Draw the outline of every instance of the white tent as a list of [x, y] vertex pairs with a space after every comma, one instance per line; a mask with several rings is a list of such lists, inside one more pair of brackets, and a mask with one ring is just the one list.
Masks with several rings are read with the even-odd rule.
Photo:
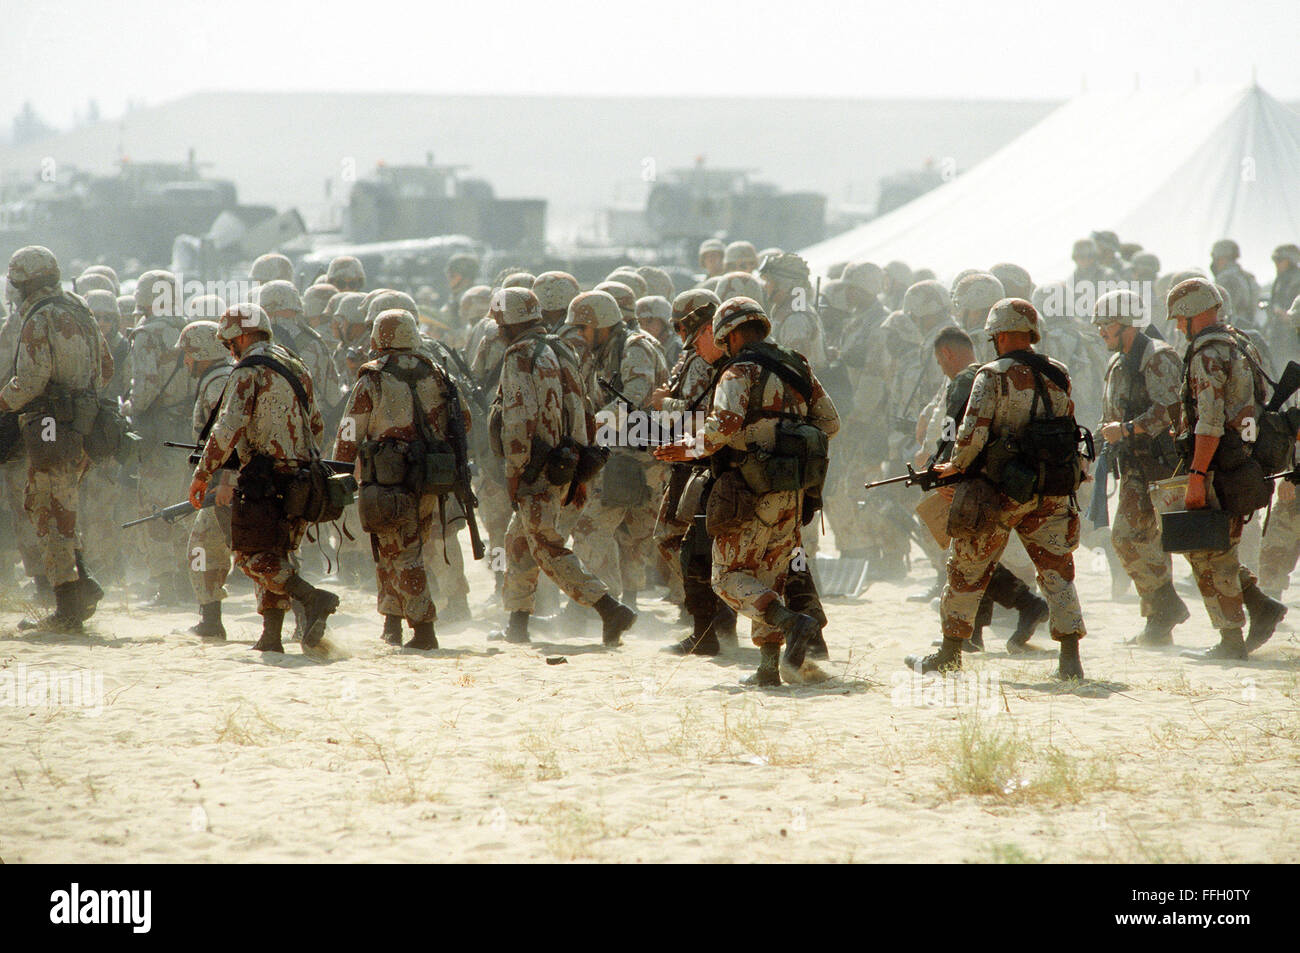
[[929, 267], [945, 280], [961, 269], [1008, 261], [1023, 265], [1038, 283], [1068, 276], [1072, 242], [1097, 229], [1114, 229], [1122, 241], [1136, 241], [1159, 256], [1164, 270], [1208, 266], [1210, 245], [1219, 238], [1233, 238], [1241, 245], [1243, 264], [1265, 285], [1273, 278], [1270, 253], [1277, 244], [1300, 241], [1300, 116], [1259, 89], [1197, 86], [1180, 92], [1135, 91], [1126, 95], [1086, 94], [1064, 105], [970, 171], [882, 217], [802, 251], [816, 274], [836, 261], [865, 260], [881, 264], [899, 258], [915, 268]]

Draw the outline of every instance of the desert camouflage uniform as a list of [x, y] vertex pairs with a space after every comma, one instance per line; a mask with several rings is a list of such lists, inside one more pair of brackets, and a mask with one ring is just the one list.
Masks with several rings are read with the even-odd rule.
[[[764, 493], [757, 498], [755, 516], [737, 530], [715, 535], [712, 547], [713, 589], [726, 604], [752, 620], [751, 635], [754, 645], [783, 642], [782, 632], [763, 620], [764, 612], [774, 601], [784, 600], [793, 611], [810, 611], [792, 604], [785, 591], [796, 549], [801, 547], [803, 491], [783, 491]], [[770, 451], [775, 448], [776, 421], [782, 412], [801, 416], [830, 436], [840, 430], [839, 414], [813, 374], [811, 400], [807, 403], [793, 388], [746, 356], [743, 350], [720, 377], [702, 434], [697, 434], [697, 449], [710, 456], [728, 450], [717, 462], [724, 467], [731, 451], [745, 452], [750, 446]], [[754, 396], [762, 381], [762, 390], [754, 407]]]
[[[1229, 430], [1241, 432], [1247, 420], [1257, 420], [1261, 408], [1257, 400], [1257, 383], [1248, 361], [1234, 345], [1230, 326], [1215, 323], [1191, 338], [1182, 386], [1183, 406], [1191, 408], [1195, 423], [1192, 434], [1222, 437]], [[1242, 591], [1257, 581], [1255, 575], [1239, 562], [1239, 547], [1245, 523], [1244, 517], [1233, 515], [1230, 519], [1230, 543], [1228, 549], [1217, 552], [1205, 550], [1186, 553], [1212, 625], [1219, 630], [1241, 629], [1246, 622]], [[1191, 425], [1184, 412], [1183, 428]]]
[[[480, 471], [476, 494], [479, 506], [478, 512], [487, 530], [489, 547], [494, 551], [503, 546], [512, 511], [503, 467], [500, 458], [484, 452], [487, 448], [485, 432], [483, 438], [476, 442], [476, 460]], [[489, 324], [478, 336], [475, 350], [471, 355], [470, 372], [485, 394], [495, 394], [501, 376], [506, 344], [496, 320], [490, 314], [481, 319]]]
[[[124, 578], [128, 556], [124, 550], [121, 523], [134, 516], [135, 491], [124, 486], [121, 477], [124, 467], [114, 459], [99, 462], [91, 466], [81, 483], [79, 517], [80, 533], [85, 548], [86, 560], [97, 578]], [[99, 396], [111, 399], [126, 398], [129, 386], [128, 361], [131, 342], [114, 326], [105, 338], [114, 362], [114, 377]]]
[[515, 340], [506, 351], [498, 392], [502, 410], [502, 438], [506, 478], [518, 478], [517, 503], [506, 532], [506, 575], [502, 596], [505, 610], [533, 612], [539, 571], [544, 572], [569, 598], [582, 605], [593, 606], [609, 591], [602, 581], [586, 569], [581, 559], [564, 545], [565, 538], [557, 529], [567, 487], [549, 485], [543, 473], [531, 482], [523, 482], [523, 473], [530, 464], [534, 434], [553, 448], [567, 434], [584, 446], [594, 437], [594, 424], [576, 368], [562, 362], [551, 345], [539, 346], [545, 332], [539, 325]]
[[309, 325], [302, 317], [277, 318], [273, 323], [276, 343], [290, 351], [302, 361], [315, 385], [318, 404], [324, 417], [330, 419], [339, 411], [343, 398], [341, 390], [343, 379], [335, 362], [334, 350], [321, 334]]
[[1224, 318], [1231, 318], [1231, 323], [1244, 329], [1256, 327], [1255, 315], [1259, 295], [1258, 286], [1253, 276], [1246, 272], [1237, 261], [1231, 261], [1213, 273], [1214, 282], [1228, 292], [1231, 314], [1225, 313]]
[[825, 347], [825, 335], [821, 319], [816, 311], [807, 308], [799, 310], [791, 309], [791, 299], [772, 309], [772, 330], [770, 338], [774, 342], [804, 355], [814, 368], [824, 368], [827, 362]]
[[1107, 369], [1102, 404], [1102, 421], [1133, 422], [1145, 433], [1123, 438], [1117, 445], [1120, 475], [1116, 510], [1111, 527], [1111, 540], [1123, 567], [1134, 583], [1142, 603], [1142, 616], [1152, 615], [1151, 595], [1172, 581], [1172, 560], [1161, 546], [1160, 523], [1147, 485], [1163, 474], [1145, 472], [1142, 461], [1149, 458], [1150, 436], [1168, 430], [1178, 406], [1183, 368], [1175, 350], [1164, 342], [1151, 340], [1140, 332], [1134, 339], [1133, 348], [1143, 347], [1138, 370], [1141, 379], [1133, 379], [1130, 356], [1122, 352], [1114, 354]]
[[[641, 465], [649, 492], [641, 503], [630, 506], [616, 506], [605, 503], [603, 480], [597, 479], [588, 503], [573, 527], [574, 550], [589, 570], [601, 578], [611, 591], [617, 584], [624, 595], [646, 589], [646, 569], [652, 557], [651, 543], [666, 468], [645, 451], [613, 446], [612, 453], [632, 456]], [[605, 344], [595, 349], [591, 362], [592, 376], [588, 381], [588, 393], [612, 398], [595, 412], [599, 426], [608, 421], [612, 431], [621, 411], [626, 416], [630, 411], [619, 399], [613, 398], [595, 380], [596, 375], [607, 379], [640, 408], [646, 407], [651, 392], [668, 378], [661, 349], [649, 334], [615, 326]]]
[[[691, 470], [688, 465], [676, 464], [672, 471], [660, 503], [653, 538], [670, 572], [669, 593], [674, 602], [680, 603], [685, 597], [681, 552], [682, 542], [691, 525], [690, 521], [678, 519], [676, 511], [681, 492], [673, 493], [672, 482], [683, 485]], [[670, 391], [661, 404], [661, 413], [682, 420], [686, 430], [694, 430], [690, 425], [694, 412], [706, 410], [709, 405], [702, 398], [708, 388], [713, 375], [713, 368], [692, 347], [683, 350], [669, 377]]]
[[[394, 370], [404, 373], [418, 372], [422, 364], [428, 373], [415, 384], [430, 432], [441, 440], [450, 432], [447, 379], [423, 353], [388, 353], [364, 365], [345, 409], [336, 442], [336, 458], [347, 463], [356, 460], [362, 441], [391, 439], [408, 443], [419, 439], [409, 387], [392, 375]], [[401, 527], [372, 535], [378, 591], [378, 612], [385, 616], [401, 616], [413, 624], [435, 621], [436, 611], [429, 589], [424, 550], [431, 540], [442, 536], [441, 529], [434, 526], [438, 508], [438, 497], [426, 493], [420, 497], [417, 516]], [[444, 542], [448, 557], [456, 541], [453, 534], [450, 546]], [[442, 559], [444, 546], [438, 546], [435, 557]], [[467, 431], [471, 423], [467, 417], [464, 422]]]
[[[271, 342], [259, 341], [244, 351], [243, 359], [263, 353], [280, 363], [298, 377], [308, 397], [309, 409], [303, 410], [288, 382], [272, 368], [260, 366], [244, 367], [231, 372], [218, 416], [194, 474], [208, 482], [232, 453], [237, 453], [244, 467], [257, 455], [270, 456], [279, 472], [295, 470], [299, 461], [306, 461], [321, 444], [324, 436], [323, 420], [314, 400], [311, 377], [300, 360]], [[235, 552], [235, 563], [255, 584], [259, 614], [268, 609], [289, 610], [292, 600], [284, 588], [299, 567], [296, 551], [307, 526], [299, 521], [292, 531], [287, 551]]]
[[[229, 506], [212, 506], [198, 511], [188, 539], [188, 548], [191, 586], [201, 606], [228, 598], [225, 586], [232, 564]], [[221, 403], [223, 393], [234, 365], [232, 359], [208, 369], [199, 382], [197, 397], [191, 422], [196, 438], [201, 438], [203, 429]], [[235, 483], [235, 474], [232, 470], [222, 469], [217, 471], [208, 490]]]
[[[1039, 587], [1049, 606], [1052, 639], [1086, 634], [1075, 584], [1073, 552], [1078, 546], [1080, 527], [1078, 511], [1068, 496], [1037, 496], [1022, 504], [1000, 494], [1000, 518], [990, 531], [977, 537], [953, 538], [947, 563], [947, 580], [941, 600], [942, 633], [945, 638], [969, 639], [981, 600], [1014, 528], [1035, 565]], [[981, 368], [975, 379], [966, 413], [959, 428], [951, 462], [963, 470], [970, 468], [986, 445], [994, 439], [1021, 431], [1030, 422], [1035, 393], [1034, 376], [1028, 365], [1006, 356]], [[1042, 374], [1052, 415], [1073, 414], [1074, 408], [1068, 393]], [[1046, 408], [1039, 407], [1038, 414], [1045, 415]]]
[[[18, 316], [23, 323], [17, 342], [17, 369], [0, 391], [0, 412], [20, 411], [20, 424], [41, 417], [45, 409], [22, 411], [44, 394], [48, 385], [59, 385], [71, 392], [101, 390], [111, 381], [114, 369], [108, 345], [88, 312], [64, 294], [46, 304], [47, 292], [36, 292], [25, 302]], [[53, 588], [77, 580], [77, 516], [79, 484], [90, 462], [83, 452], [71, 461], [40, 467], [28, 459], [23, 505], [36, 534], [44, 576]], [[55, 421], [55, 433], [67, 423]]]
[[[179, 333], [189, 321], [185, 316], [154, 316], [144, 318], [134, 331], [128, 365], [131, 384], [128, 398], [129, 414], [136, 425], [146, 429], [141, 442], [136, 505], [139, 512], [146, 513], [184, 498], [187, 486], [188, 465], [183, 451], [162, 447], [162, 440], [174, 440], [187, 431], [195, 397], [192, 378], [184, 367], [183, 357], [176, 348]], [[145, 533], [145, 558], [150, 576], [159, 580], [184, 575], [188, 563], [184, 528], [157, 519], [139, 528]]]
[[[31, 578], [44, 577], [43, 561], [35, 529], [25, 510], [24, 499], [27, 476], [27, 462], [20, 446], [15, 452], [15, 458], [0, 466], [0, 479], [3, 483], [3, 500], [1, 504], [7, 512], [5, 523], [11, 522], [13, 529], [11, 537], [21, 558], [25, 575]], [[19, 334], [22, 324], [22, 314], [16, 310], [9, 314], [0, 332], [0, 375], [7, 377], [15, 371], [17, 364]]]

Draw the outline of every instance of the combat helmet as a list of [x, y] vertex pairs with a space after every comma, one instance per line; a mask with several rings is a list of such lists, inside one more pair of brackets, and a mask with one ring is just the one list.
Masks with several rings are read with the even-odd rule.
[[370, 339], [370, 348], [376, 351], [389, 350], [402, 351], [418, 349], [422, 344], [415, 317], [410, 311], [402, 308], [390, 308], [382, 311], [375, 318], [372, 325]]

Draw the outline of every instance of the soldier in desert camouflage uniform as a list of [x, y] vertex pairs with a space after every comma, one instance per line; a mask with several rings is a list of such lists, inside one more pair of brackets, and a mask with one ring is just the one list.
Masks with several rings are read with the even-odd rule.
[[1212, 245], [1210, 270], [1216, 283], [1227, 291], [1232, 307], [1231, 313], [1225, 315], [1233, 325], [1243, 329], [1252, 329], [1256, 326], [1255, 314], [1259, 293], [1254, 276], [1244, 270], [1239, 263], [1240, 251], [1238, 243], [1230, 239], [1221, 239]]
[[825, 334], [820, 317], [813, 307], [809, 268], [805, 260], [795, 253], [783, 253], [763, 260], [759, 267], [759, 277], [763, 284], [770, 317], [773, 323], [772, 341], [803, 354], [817, 370], [826, 366]]
[[[563, 445], [572, 449], [593, 443], [596, 426], [586, 399], [576, 359], [561, 341], [545, 331], [536, 297], [529, 289], [502, 289], [494, 300], [494, 309], [508, 343], [493, 411], [494, 451], [504, 458], [508, 492], [515, 507], [506, 535], [507, 573], [503, 590], [503, 605], [510, 614], [504, 637], [511, 642], [529, 642], [528, 619], [532, 612], [540, 569], [575, 603], [594, 608], [602, 618], [604, 645], [621, 645], [621, 634], [637, 620], [635, 611], [613, 599], [604, 585], [565, 544], [557, 525], [561, 509], [585, 503], [585, 486], [575, 486], [571, 500], [569, 482], [552, 483], [546, 474], [548, 459]], [[605, 319], [611, 306], [618, 322], [617, 306], [604, 293], [590, 292], [576, 296], [568, 309], [574, 325], [594, 324], [597, 319], [590, 301], [593, 295], [607, 300]]]
[[738, 240], [727, 245], [724, 255], [723, 272], [737, 272], [752, 273], [757, 269], [759, 262], [756, 249], [750, 241]]
[[[1259, 587], [1271, 597], [1277, 600], [1289, 585], [1289, 577], [1300, 557], [1300, 506], [1295, 483], [1279, 479], [1276, 483], [1276, 496], [1272, 510], [1267, 519], [1267, 530], [1264, 534], [1260, 554]], [[1293, 327], [1300, 327], [1300, 296], [1296, 296], [1286, 314]], [[1300, 454], [1300, 444], [1296, 448]]]
[[[182, 356], [175, 343], [186, 323], [178, 280], [170, 272], [150, 271], [140, 276], [135, 293], [135, 308], [141, 317], [133, 332], [128, 367], [131, 388], [123, 409], [140, 435], [136, 507], [143, 513], [172, 504], [185, 487], [187, 467], [184, 455], [161, 445], [166, 440], [176, 440], [188, 431], [194, 400], [193, 382], [184, 369]], [[183, 528], [159, 520], [145, 524], [144, 550], [156, 605], [181, 605], [189, 603], [191, 591], [187, 572], [186, 535]]]
[[[611, 590], [619, 584], [622, 602], [636, 610], [638, 593], [645, 588], [647, 566], [652, 557], [652, 538], [660, 493], [665, 477], [664, 468], [643, 450], [622, 445], [622, 440], [611, 440], [613, 455], [573, 530], [574, 550], [591, 572], [599, 576]], [[611, 294], [597, 290], [584, 300], [587, 307], [579, 311], [571, 308], [568, 322], [582, 327], [591, 359], [587, 393], [598, 396], [597, 424], [613, 434], [621, 429], [619, 421], [627, 419], [630, 427], [647, 406], [652, 392], [667, 380], [667, 369], [659, 346], [648, 334], [627, 328], [626, 313]], [[597, 383], [596, 377], [602, 377], [633, 402], [632, 408]]]
[[[189, 495], [192, 504], [199, 507], [215, 474], [236, 454], [241, 473], [232, 506], [232, 543], [236, 564], [254, 583], [263, 630], [255, 650], [282, 652], [282, 624], [293, 599], [304, 604], [303, 645], [312, 649], [323, 639], [327, 617], [336, 610], [339, 600], [336, 594], [310, 586], [298, 573], [297, 549], [307, 526], [300, 520], [287, 520], [282, 510], [274, 521], [278, 532], [268, 533], [259, 544], [242, 544], [236, 526], [242, 519], [238, 510], [245, 506], [248, 513], [257, 512], [252, 504], [260, 498], [276, 499], [281, 481], [317, 453], [324, 435], [323, 422], [312, 395], [312, 381], [304, 365], [289, 352], [273, 343], [271, 321], [259, 305], [241, 304], [229, 308], [218, 321], [217, 335], [240, 363], [230, 374], [218, 414], [193, 474]], [[297, 389], [288, 380], [289, 375], [297, 382]]]
[[[693, 415], [706, 411], [705, 396], [713, 376], [713, 365], [697, 350], [696, 341], [708, 328], [720, 302], [711, 292], [693, 289], [681, 293], [673, 302], [673, 322], [684, 347], [666, 382], [652, 392], [648, 405], [668, 419], [681, 421], [685, 430], [693, 430]], [[695, 591], [688, 591], [685, 584], [682, 552], [684, 539], [692, 524], [689, 515], [680, 517], [678, 510], [686, 483], [694, 471], [687, 464], [674, 464], [666, 483], [658, 512], [653, 538], [670, 573], [669, 594], [673, 602], [683, 606], [694, 622], [695, 630], [687, 648], [705, 654], [717, 654], [716, 633], [709, 632], [710, 644], [703, 650], [698, 649], [716, 612], [716, 596], [709, 590], [703, 601], [706, 605], [696, 605]]]
[[[199, 510], [191, 527], [188, 542], [190, 580], [200, 611], [200, 621], [188, 631], [201, 637], [224, 640], [226, 633], [222, 620], [222, 602], [228, 595], [225, 584], [232, 566], [232, 552], [230, 548], [230, 504], [234, 493], [235, 475], [231, 470], [219, 469], [211, 482], [217, 496], [216, 505]], [[191, 423], [199, 444], [206, 441], [210, 425], [215, 419], [234, 362], [226, 348], [217, 338], [217, 321], [200, 319], [186, 325], [177, 341], [188, 371], [199, 383]], [[221, 315], [227, 309], [218, 297], [205, 295], [212, 300], [205, 302], [195, 298], [193, 310]]]
[[[8, 461], [0, 465], [0, 482], [3, 486], [3, 500], [0, 524], [7, 528], [12, 527], [11, 539], [21, 559], [23, 574], [33, 580], [37, 600], [48, 603], [54, 597], [44, 573], [43, 562], [35, 529], [25, 511], [24, 502], [27, 467], [20, 440], [12, 450]], [[10, 309], [0, 333], [0, 376], [11, 373], [16, 366], [20, 332], [23, 322], [19, 306], [16, 302]]]
[[351, 256], [341, 256], [333, 259], [329, 264], [325, 278], [326, 283], [334, 286], [341, 292], [364, 292], [366, 281], [366, 275], [364, 267], [359, 260]]
[[698, 250], [698, 265], [703, 273], [702, 278], [707, 279], [719, 277], [725, 272], [724, 263], [726, 246], [720, 239], [713, 238], [702, 241]]
[[293, 284], [294, 270], [292, 262], [284, 255], [277, 253], [268, 253], [260, 256], [254, 261], [251, 267], [249, 276], [250, 282], [255, 288], [263, 284], [275, 281], [285, 281]]
[[775, 451], [777, 421], [794, 418], [812, 425], [829, 437], [839, 431], [839, 416], [804, 357], [766, 341], [772, 325], [757, 301], [746, 297], [724, 300], [713, 318], [712, 331], [715, 346], [732, 358], [717, 384], [703, 431], [656, 452], [657, 457], [677, 463], [707, 455], [718, 478], [709, 493], [707, 520], [712, 535], [713, 589], [732, 609], [752, 619], [752, 640], [761, 650], [760, 666], [750, 683], [761, 686], [779, 685], [782, 677], [799, 682], [808, 645], [820, 634], [821, 621], [809, 612], [797, 611], [786, 596], [786, 584], [801, 538], [805, 502], [803, 489], [756, 492], [741, 471], [754, 451]]
[[332, 315], [327, 312], [328, 303], [339, 291], [330, 284], [318, 283], [308, 287], [302, 295], [303, 309], [303, 321], [321, 337], [332, 357], [333, 351], [338, 342], [333, 337], [333, 330], [330, 320]]
[[[1188, 340], [1182, 385], [1182, 429], [1190, 445], [1189, 480], [1184, 503], [1189, 511], [1207, 506], [1206, 473], [1222, 469], [1222, 462], [1242, 448], [1242, 431], [1259, 419], [1264, 388], [1252, 368], [1253, 349], [1245, 337], [1219, 319], [1224, 300], [1213, 284], [1203, 278], [1189, 278], [1171, 287], [1166, 300], [1169, 317]], [[1198, 658], [1244, 660], [1249, 653], [1269, 640], [1287, 608], [1260, 590], [1254, 573], [1239, 563], [1238, 549], [1245, 521], [1243, 515], [1230, 518], [1230, 546], [1225, 551], [1194, 551], [1186, 554], [1211, 621], [1220, 634], [1220, 644], [1199, 653], [1184, 653]], [[1250, 633], [1243, 639], [1247, 610], [1250, 615]]]
[[1161, 546], [1159, 521], [1148, 486], [1171, 475], [1170, 461], [1164, 459], [1156, 440], [1165, 441], [1177, 410], [1182, 376], [1181, 363], [1174, 349], [1164, 342], [1149, 338], [1138, 326], [1145, 318], [1141, 298], [1131, 290], [1106, 293], [1096, 304], [1093, 321], [1112, 356], [1107, 369], [1103, 394], [1101, 438], [1118, 451], [1119, 479], [1118, 504], [1111, 527], [1113, 547], [1139, 593], [1146, 628], [1131, 642], [1143, 645], [1171, 645], [1173, 628], [1190, 616], [1187, 608], [1173, 587], [1171, 557]]
[[[1052, 638], [1060, 644], [1059, 678], [1083, 678], [1077, 646], [1085, 631], [1074, 579], [1073, 553], [1079, 542], [1079, 515], [1070, 496], [1036, 494], [1019, 504], [994, 486], [992, 502], [997, 514], [989, 527], [972, 535], [954, 535], [947, 564], [947, 581], [941, 603], [943, 645], [938, 652], [924, 658], [908, 657], [907, 665], [921, 672], [960, 669], [962, 642], [970, 638], [979, 605], [1013, 529], [1019, 535], [1038, 571], [1038, 583], [1048, 603]], [[942, 475], [961, 473], [982, 466], [982, 453], [996, 441], [1022, 434], [1035, 416], [1074, 417], [1067, 370], [1061, 365], [1031, 351], [1040, 338], [1037, 314], [1030, 303], [1019, 299], [1003, 299], [990, 310], [984, 330], [993, 337], [999, 359], [982, 367], [975, 377], [967, 409], [957, 433], [950, 461], [935, 468]], [[977, 487], [976, 483], [943, 489], [944, 495]], [[1077, 465], [1074, 458], [1054, 462], [1064, 467]]]
[[344, 396], [350, 391], [360, 367], [366, 361], [365, 352], [367, 342], [366, 313], [364, 306], [365, 295], [354, 292], [340, 292], [333, 297], [327, 306], [337, 343], [331, 356]]
[[319, 333], [306, 322], [302, 297], [290, 281], [276, 280], [262, 285], [257, 289], [257, 302], [269, 316], [275, 331], [276, 343], [296, 356], [306, 367], [313, 381], [317, 401], [327, 426], [327, 432], [332, 429], [342, 409], [340, 379], [334, 364], [331, 349]]
[[[449, 431], [449, 377], [426, 355], [419, 351], [420, 340], [415, 318], [408, 310], [390, 309], [379, 313], [372, 326], [371, 351], [379, 356], [363, 366], [339, 426], [335, 457], [348, 463], [362, 456], [362, 488], [374, 477], [367, 473], [366, 454], [381, 440], [403, 446], [430, 437], [444, 442]], [[436, 609], [428, 587], [423, 551], [439, 534], [434, 525], [439, 499], [426, 489], [411, 501], [410, 511], [400, 522], [371, 533], [378, 588], [378, 610], [385, 620], [382, 639], [391, 645], [401, 645], [403, 618], [413, 630], [413, 639], [406, 647], [425, 650], [438, 648], [434, 627]], [[418, 396], [423, 423], [417, 417], [413, 393]]]
[[81, 444], [87, 430], [63, 397], [93, 396], [110, 382], [114, 370], [109, 349], [84, 302], [61, 291], [59, 265], [53, 253], [41, 246], [28, 246], [13, 253], [8, 269], [9, 297], [20, 321], [14, 369], [0, 390], [0, 413], [17, 412], [28, 455], [23, 507], [35, 530], [45, 577], [55, 593], [56, 607], [54, 613], [30, 625], [41, 628], [76, 630], [92, 615], [103, 591], [85, 571], [77, 536], [78, 487], [90, 463]]

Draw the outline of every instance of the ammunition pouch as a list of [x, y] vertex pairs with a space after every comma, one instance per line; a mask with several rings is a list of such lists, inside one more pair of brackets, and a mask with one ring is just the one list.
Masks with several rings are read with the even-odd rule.
[[352, 495], [343, 482], [346, 477], [336, 475], [318, 459], [290, 474], [284, 482], [283, 497], [283, 510], [286, 518], [311, 523], [333, 522], [342, 517], [346, 505], [352, 501]]
[[709, 491], [705, 507], [706, 529], [710, 537], [734, 532], [753, 519], [757, 511], [758, 495], [747, 483], [739, 471], [730, 471], [719, 476]]
[[604, 466], [601, 487], [601, 500], [605, 505], [615, 507], [633, 507], [643, 505], [650, 498], [650, 490], [646, 480], [644, 466], [638, 458], [629, 453], [612, 453]]
[[1173, 475], [1179, 462], [1179, 456], [1173, 436], [1166, 430], [1154, 435], [1136, 435], [1119, 444], [1118, 459], [1122, 471], [1126, 473], [1135, 470], [1145, 483], [1157, 482]]
[[422, 494], [445, 495], [454, 491], [456, 480], [456, 458], [452, 447], [443, 440], [428, 444], [421, 440], [403, 441], [387, 438], [382, 440], [364, 441], [359, 448], [362, 483], [389, 487], [400, 486], [417, 496]]
[[531, 442], [529, 460], [521, 472], [520, 477], [520, 485], [528, 485], [537, 481], [544, 473], [549, 456], [554, 448], [534, 432]]
[[738, 468], [750, 489], [759, 495], [772, 492], [808, 491], [819, 501], [826, 476], [828, 459], [828, 439], [824, 432], [809, 423], [783, 418], [777, 423], [774, 448], [770, 451], [752, 447], [746, 452]]
[[503, 409], [500, 401], [494, 401], [490, 408], [488, 418], [488, 425], [489, 445], [492, 453], [498, 457], [505, 457], [503, 442]]
[[93, 463], [113, 458], [120, 458], [125, 450], [133, 447], [137, 438], [130, 431], [130, 422], [119, 412], [116, 400], [108, 398], [91, 398], [90, 402], [93, 409], [87, 431], [83, 431], [85, 451]]
[[561, 439], [560, 443], [547, 454], [543, 472], [548, 483], [553, 486], [568, 486], [573, 480], [577, 471], [581, 457], [581, 447], [568, 435]]
[[80, 422], [77, 396], [61, 388], [50, 388], [45, 394], [22, 409], [21, 432], [22, 442], [30, 463], [35, 469], [47, 469], [80, 461], [84, 449], [83, 432], [76, 427]]
[[1251, 454], [1267, 475], [1291, 469], [1293, 465], [1296, 434], [1300, 427], [1300, 408], [1292, 408], [1285, 411], [1264, 411], [1259, 417], [1256, 432], [1256, 438]]
[[231, 548], [239, 552], [288, 552], [292, 545], [294, 524], [285, 514], [283, 497], [279, 487], [280, 477], [274, 472], [271, 458], [259, 455], [240, 471], [231, 510]]
[[1211, 464], [1214, 488], [1224, 512], [1236, 516], [1245, 516], [1268, 505], [1271, 499], [1273, 486], [1261, 464], [1247, 450], [1238, 432], [1228, 429], [1221, 437]]
[[362, 530], [371, 534], [391, 532], [419, 520], [419, 501], [417, 495], [409, 491], [403, 485], [385, 486], [373, 483], [368, 483], [361, 486], [357, 496], [358, 512]]

